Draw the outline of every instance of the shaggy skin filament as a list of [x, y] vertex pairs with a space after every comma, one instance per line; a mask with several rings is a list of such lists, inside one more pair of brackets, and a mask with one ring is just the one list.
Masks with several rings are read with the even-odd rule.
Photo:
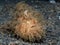
[[[15, 26], [15, 32], [17, 35], [20, 36], [22, 39], [24, 39], [24, 40], [29, 40], [30, 42], [34, 42], [35, 40], [39, 41], [41, 39], [45, 36], [45, 31], [43, 30], [43, 25], [42, 25], [43, 23], [40, 20], [38, 20], [39, 15], [41, 16], [41, 19], [43, 19], [42, 15], [39, 14], [38, 12], [35, 12], [35, 10], [32, 7], [29, 7], [30, 6], [24, 3], [19, 3], [17, 4], [16, 9], [18, 10], [16, 12], [17, 13], [17, 16], [20, 16], [17, 19], [18, 24]], [[33, 16], [36, 16], [36, 17]], [[38, 16], [38, 17], [37, 16]], [[36, 17], [37, 17], [37, 18]]]

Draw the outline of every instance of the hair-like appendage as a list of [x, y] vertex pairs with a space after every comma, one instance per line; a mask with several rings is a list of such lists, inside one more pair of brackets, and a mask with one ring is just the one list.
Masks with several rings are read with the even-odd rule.
[[43, 15], [42, 15], [31, 6], [27, 5], [29, 4], [19, 2], [16, 6], [16, 9], [15, 13], [17, 21], [17, 25], [15, 27], [15, 34], [16, 34], [21, 37], [21, 38], [25, 40], [29, 40], [30, 42], [39, 41], [41, 39], [45, 36], [45, 32], [44, 28], [45, 22]]

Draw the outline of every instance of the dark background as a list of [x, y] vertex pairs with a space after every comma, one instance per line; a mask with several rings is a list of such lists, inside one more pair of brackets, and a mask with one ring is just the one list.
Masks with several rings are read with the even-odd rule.
[[[50, 1], [48, 0], [0, 0], [0, 4], [2, 2], [13, 2], [24, 1]], [[60, 2], [60, 0], [55, 0], [56, 2]]]

